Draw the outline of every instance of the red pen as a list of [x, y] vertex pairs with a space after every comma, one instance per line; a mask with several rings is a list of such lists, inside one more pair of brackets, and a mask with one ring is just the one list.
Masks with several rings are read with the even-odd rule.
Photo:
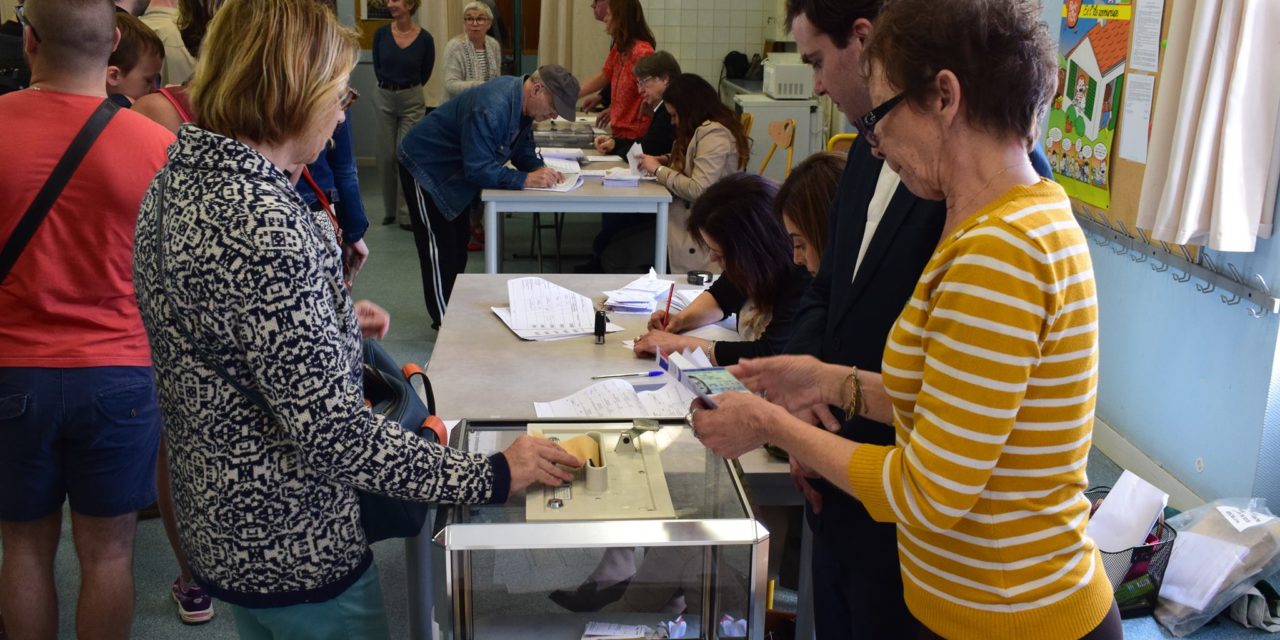
[[670, 310], [675, 287], [675, 283], [673, 282], [670, 287], [669, 294], [666, 306], [666, 310], [664, 314], [663, 328], [664, 332], [668, 327]]

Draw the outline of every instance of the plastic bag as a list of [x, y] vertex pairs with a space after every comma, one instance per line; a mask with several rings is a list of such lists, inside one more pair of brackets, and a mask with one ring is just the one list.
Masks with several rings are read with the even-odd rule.
[[1267, 509], [1265, 500], [1258, 498], [1235, 498], [1215, 501], [1175, 516], [1167, 522], [1179, 532], [1154, 617], [1176, 637], [1186, 636], [1206, 624], [1252, 588], [1254, 584], [1280, 570], [1280, 520]]

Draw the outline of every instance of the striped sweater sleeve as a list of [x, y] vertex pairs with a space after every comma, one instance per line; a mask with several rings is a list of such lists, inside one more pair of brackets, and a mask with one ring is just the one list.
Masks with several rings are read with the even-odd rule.
[[1053, 259], [1017, 229], [999, 221], [974, 227], [935, 256], [885, 348], [884, 370], [888, 375], [919, 380], [919, 391], [913, 399], [887, 388], [895, 406], [895, 422], [913, 425], [906, 444], [900, 427], [898, 447], [860, 446], [849, 464], [849, 477], [854, 491], [874, 518], [938, 532], [948, 530], [973, 509], [996, 469], [1025, 397], [1034, 365], [1039, 359], [1047, 321], [1053, 313]]

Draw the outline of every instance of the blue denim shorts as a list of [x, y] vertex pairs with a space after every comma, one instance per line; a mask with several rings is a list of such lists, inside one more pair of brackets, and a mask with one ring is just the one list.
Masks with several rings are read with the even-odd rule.
[[161, 421], [150, 367], [30, 368], [0, 368], [0, 520], [27, 521], [42, 518], [59, 509], [67, 498], [73, 512], [94, 517], [114, 517], [139, 510], [156, 500], [155, 475]]

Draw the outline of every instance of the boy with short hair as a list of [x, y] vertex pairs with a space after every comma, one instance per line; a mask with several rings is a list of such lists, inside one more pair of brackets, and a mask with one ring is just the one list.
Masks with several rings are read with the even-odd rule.
[[120, 34], [119, 44], [109, 58], [106, 77], [106, 90], [110, 98], [124, 108], [130, 108], [133, 102], [155, 90], [158, 86], [165, 55], [164, 45], [154, 31], [133, 15], [122, 12], [116, 12], [116, 24]]

